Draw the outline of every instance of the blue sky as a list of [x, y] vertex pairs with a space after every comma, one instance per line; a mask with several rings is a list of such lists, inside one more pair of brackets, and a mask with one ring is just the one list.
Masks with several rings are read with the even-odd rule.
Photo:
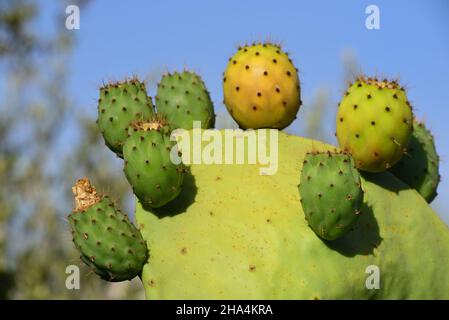
[[[326, 87], [330, 93], [331, 104], [336, 106], [344, 89], [342, 58], [343, 52], [352, 52], [357, 58], [364, 73], [399, 77], [409, 90], [408, 94], [418, 118], [425, 120], [436, 136], [437, 148], [441, 156], [441, 174], [443, 178], [434, 206], [449, 224], [449, 200], [445, 199], [449, 190], [449, 146], [447, 124], [449, 113], [449, 1], [443, 1], [285, 1], [247, 0], [209, 1], [205, 0], [189, 1], [116, 1], [97, 0], [81, 12], [81, 29], [67, 32], [76, 32], [77, 44], [73, 55], [67, 66], [71, 70], [69, 84], [73, 102], [81, 106], [86, 113], [95, 118], [98, 86], [103, 80], [118, 79], [128, 75], [136, 74], [144, 78], [150, 74], [187, 67], [200, 73], [208, 86], [217, 110], [223, 110], [221, 84], [221, 75], [226, 66], [228, 57], [234, 53], [236, 46], [247, 41], [271, 39], [282, 43], [285, 50], [289, 52], [300, 71], [304, 109], [308, 107], [319, 88]], [[380, 30], [368, 30], [365, 26], [365, 8], [372, 3], [380, 8]], [[290, 131], [299, 132], [305, 125], [303, 115], [305, 111], [300, 110], [297, 120]], [[43, 21], [41, 28], [51, 28], [55, 26]], [[335, 132], [333, 121], [329, 120], [329, 132]], [[49, 10], [54, 8], [54, 1], [46, 1]], [[154, 88], [149, 87], [150, 94], [154, 94]]]

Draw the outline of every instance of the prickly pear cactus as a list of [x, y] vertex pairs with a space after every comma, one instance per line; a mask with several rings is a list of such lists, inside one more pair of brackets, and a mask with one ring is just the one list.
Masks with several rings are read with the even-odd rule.
[[[301, 210], [299, 193], [297, 187], [304, 157], [307, 152], [334, 150], [331, 146], [279, 132], [278, 149], [278, 169], [275, 175], [260, 175], [260, 168], [267, 164], [191, 164], [191, 174], [186, 176], [183, 190], [178, 198], [162, 208], [146, 210], [137, 202], [136, 219], [151, 251], [151, 257], [143, 270], [142, 279], [148, 299], [404, 299], [449, 299], [449, 229], [419, 195], [389, 173], [373, 174], [366, 173], [362, 179], [364, 194], [362, 213], [353, 229], [337, 240], [330, 242], [323, 241], [310, 229]], [[379, 267], [379, 290], [366, 287], [369, 266]]]
[[140, 233], [130, 221], [127, 216], [116, 209], [112, 201], [107, 197], [98, 195], [86, 177], [77, 181], [73, 188], [75, 196], [75, 210], [68, 218], [72, 232], [74, 244], [81, 254], [81, 259], [96, 273], [103, 279], [109, 281], [117, 281], [130, 280], [141, 273], [143, 265], [147, 260], [148, 256], [146, 244]]
[[434, 139], [430, 131], [426, 128], [424, 124], [420, 123], [415, 120], [413, 124], [413, 131], [406, 154], [401, 159], [390, 171], [392, 173], [401, 180], [419, 192], [427, 202], [431, 202], [438, 195], [436, 191], [440, 180], [439, 169], [439, 158], [435, 148]]
[[238, 51], [229, 61], [223, 77], [223, 84], [224, 102], [231, 115], [241, 128], [273, 128], [282, 129], [288, 126], [295, 118], [301, 104], [300, 95], [300, 85], [297, 70], [288, 56], [279, 46], [269, 43], [248, 45], [239, 47]]
[[336, 133], [340, 147], [344, 150], [352, 154], [356, 165], [359, 169], [371, 172], [380, 172], [391, 168], [405, 153], [412, 130], [412, 110], [406, 96], [405, 90], [395, 82], [386, 80], [380, 81], [371, 78], [359, 77], [348, 89], [340, 103], [336, 121]]
[[340, 153], [327, 152], [325, 153], [307, 153], [304, 159], [301, 174], [299, 189], [301, 203], [305, 217], [313, 231], [322, 238], [328, 240], [334, 240], [346, 234], [353, 226], [361, 212], [361, 208], [363, 200], [363, 193], [361, 186], [360, 175], [355, 167], [351, 156]]
[[98, 101], [98, 125], [103, 136], [107, 146], [120, 157], [122, 157], [122, 148], [127, 135], [127, 128], [131, 122], [139, 120], [148, 120], [154, 113], [154, 108], [152, 104], [151, 98], [147, 96], [145, 85], [136, 79], [108, 84], [100, 88], [100, 97]]
[[203, 81], [200, 76], [192, 72], [184, 71], [165, 74], [162, 78], [158, 85], [156, 100], [156, 106], [159, 113], [164, 115], [173, 129], [179, 128], [188, 129], [193, 129], [193, 121], [201, 121], [201, 128], [205, 129], [214, 127], [215, 119], [213, 104], [208, 91]]
[[132, 124], [129, 130], [130, 133], [123, 148], [124, 158], [124, 170], [126, 177], [132, 188], [134, 193], [140, 200], [143, 205], [147, 207], [160, 207], [177, 197], [181, 190], [184, 174], [186, 168], [181, 164], [174, 164], [171, 160], [170, 153], [177, 148], [173, 147], [175, 143], [170, 140], [170, 130], [167, 131], [167, 123], [159, 118], [155, 118], [146, 122], [137, 122]]

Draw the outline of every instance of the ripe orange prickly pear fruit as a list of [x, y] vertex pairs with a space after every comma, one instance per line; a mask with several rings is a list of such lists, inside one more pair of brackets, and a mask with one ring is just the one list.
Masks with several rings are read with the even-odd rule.
[[271, 128], [282, 129], [288, 126], [295, 118], [301, 104], [300, 93], [300, 85], [297, 70], [288, 56], [279, 46], [269, 43], [246, 45], [239, 48], [237, 53], [230, 59], [223, 78], [224, 103], [231, 115], [241, 128]]

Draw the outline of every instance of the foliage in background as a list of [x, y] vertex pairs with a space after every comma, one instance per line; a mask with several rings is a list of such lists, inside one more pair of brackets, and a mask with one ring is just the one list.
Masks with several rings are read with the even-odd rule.
[[[0, 192], [0, 298], [47, 299], [141, 298], [143, 293], [139, 283], [110, 284], [97, 279], [86, 267], [82, 267], [81, 290], [68, 290], [65, 285], [66, 275], [65, 270], [68, 264], [81, 264], [70, 238], [65, 218], [71, 210], [72, 200], [70, 187], [74, 181], [84, 175], [89, 175], [95, 184], [109, 187], [108, 191], [121, 205], [129, 193], [129, 189], [112, 155], [104, 146], [93, 119], [85, 118], [80, 112], [75, 100], [69, 100], [66, 87], [70, 69], [70, 57], [74, 44], [73, 33], [64, 28], [66, 3], [61, 2], [54, 17], [55, 33], [49, 37], [32, 27], [42, 15], [39, 1], [11, 0], [0, 0], [0, 68], [1, 72], [0, 93], [0, 178], [2, 185]], [[67, 149], [66, 133], [68, 125], [79, 134], [76, 141], [70, 141]], [[69, 1], [84, 10], [87, 5], [87, 1]]]

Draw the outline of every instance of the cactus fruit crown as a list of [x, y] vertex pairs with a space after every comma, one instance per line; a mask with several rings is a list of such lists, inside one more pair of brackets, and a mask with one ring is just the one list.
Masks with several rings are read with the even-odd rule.
[[424, 123], [419, 122], [415, 119], [413, 122], [413, 132], [407, 150], [407, 154], [403, 156], [399, 162], [389, 171], [394, 175], [407, 184], [418, 191], [425, 200], [429, 203], [433, 201], [437, 194], [437, 188], [440, 180], [439, 167], [439, 157], [436, 150], [433, 136], [429, 130], [425, 127]]
[[126, 177], [132, 188], [134, 193], [146, 208], [154, 208], [163, 206], [178, 196], [181, 191], [185, 171], [185, 167], [181, 164], [174, 164], [171, 160], [171, 153], [173, 148], [177, 148], [176, 142], [170, 140], [170, 129], [167, 122], [163, 116], [154, 116], [151, 121], [141, 122], [135, 122], [130, 126], [129, 135], [123, 148], [124, 162], [124, 172]]
[[83, 211], [94, 205], [100, 201], [101, 199], [96, 190], [93, 186], [91, 186], [90, 182], [87, 177], [83, 177], [85, 178], [80, 179], [76, 182], [72, 188], [72, 191], [74, 195], [74, 199], [75, 203], [74, 212]]
[[137, 120], [148, 120], [154, 113], [154, 107], [151, 100], [147, 95], [145, 84], [136, 78], [132, 78], [119, 82], [113, 82], [106, 84], [100, 88], [100, 97], [98, 101], [98, 125], [103, 136], [107, 146], [120, 157], [122, 157], [122, 148], [127, 135], [127, 129], [130, 123]]
[[334, 240], [342, 236], [348, 232], [355, 223], [360, 213], [360, 209], [363, 201], [363, 191], [361, 187], [360, 175], [355, 167], [351, 156], [345, 153], [319, 152], [312, 152], [305, 155], [300, 181], [299, 190], [304, 213], [309, 225], [317, 235], [326, 240]]
[[399, 85], [399, 84], [398, 80], [389, 80], [386, 78], [380, 80], [376, 77], [367, 77], [363, 75], [361, 75], [357, 77], [357, 81], [366, 83], [366, 84], [375, 86], [381, 89], [385, 88], [392, 89], [398, 89], [404, 91], [405, 91], [405, 89]]
[[267, 42], [241, 46], [235, 55], [230, 58], [228, 65], [223, 75], [223, 83], [224, 103], [231, 115], [241, 128], [271, 128], [282, 129], [288, 126], [295, 118], [301, 104], [298, 72], [288, 54], [282, 50], [279, 45]]
[[117, 281], [130, 280], [141, 273], [142, 269], [148, 258], [147, 246], [140, 233], [130, 221], [127, 216], [116, 209], [113, 202], [106, 196], [100, 196], [86, 177], [77, 181], [72, 189], [75, 197], [75, 209], [69, 216], [69, 223], [72, 230], [73, 242], [81, 253], [81, 259], [96, 273], [103, 279], [109, 281]]
[[397, 81], [390, 81], [386, 79], [380, 81], [376, 78], [368, 78], [361, 76], [354, 83], [350, 85], [340, 103], [336, 121], [336, 133], [341, 149], [351, 153], [355, 161], [356, 167], [364, 171], [379, 172], [389, 169], [406, 153], [406, 149], [412, 130], [412, 107], [407, 99], [405, 89], [399, 85]]
[[193, 128], [193, 121], [200, 121], [203, 129], [213, 128], [215, 123], [215, 115], [213, 105], [208, 91], [201, 77], [193, 72], [185, 70], [185, 71], [164, 74], [157, 87], [156, 104], [158, 113], [163, 114], [167, 119], [172, 129], [182, 128], [188, 130]]

